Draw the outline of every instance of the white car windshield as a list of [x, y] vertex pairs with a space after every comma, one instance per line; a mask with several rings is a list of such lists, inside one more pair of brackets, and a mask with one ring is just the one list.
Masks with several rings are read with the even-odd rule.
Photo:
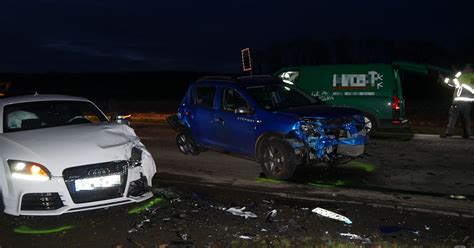
[[90, 102], [80, 101], [39, 101], [37, 102], [31, 102], [12, 104], [4, 107], [3, 118], [3, 133], [35, 129], [79, 124], [105, 122], [108, 120], [97, 107]]

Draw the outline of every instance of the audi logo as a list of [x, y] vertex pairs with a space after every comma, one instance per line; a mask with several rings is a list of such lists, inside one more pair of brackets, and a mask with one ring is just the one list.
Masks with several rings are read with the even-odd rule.
[[110, 174], [110, 170], [107, 168], [95, 168], [90, 170], [89, 170], [87, 174], [89, 175], [87, 176], [93, 177], [97, 177], [106, 175]]

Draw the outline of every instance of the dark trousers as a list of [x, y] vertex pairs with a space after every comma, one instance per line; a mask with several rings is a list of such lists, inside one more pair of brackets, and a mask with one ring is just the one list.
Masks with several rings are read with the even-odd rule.
[[470, 118], [471, 102], [454, 102], [449, 111], [449, 122], [446, 130], [446, 134], [454, 134], [455, 128], [456, 123], [459, 116], [462, 115], [464, 120], [464, 135], [469, 136], [470, 136]]

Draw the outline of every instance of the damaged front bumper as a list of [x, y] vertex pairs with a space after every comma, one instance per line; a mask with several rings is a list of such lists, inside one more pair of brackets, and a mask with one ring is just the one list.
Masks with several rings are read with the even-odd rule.
[[[129, 160], [116, 161], [72, 167], [70, 167], [64, 170], [62, 176], [53, 176], [49, 181], [32, 181], [26, 184], [21, 179], [9, 178], [13, 191], [10, 195], [4, 196], [4, 202], [9, 202], [5, 207], [4, 213], [15, 215], [59, 215], [64, 213], [75, 212], [104, 208], [147, 200], [153, 196], [151, 191], [152, 179], [157, 170], [153, 159], [150, 153], [140, 144], [131, 148]], [[85, 186], [77, 181], [82, 180], [82, 182], [89, 180], [100, 181], [104, 178], [109, 177], [120, 177], [120, 183], [106, 186], [94, 187], [87, 189], [80, 189], [78, 185]]]
[[298, 158], [302, 160], [301, 162], [310, 163], [315, 163], [323, 161], [333, 161], [343, 157], [355, 158], [363, 154], [368, 138], [363, 130], [363, 122], [356, 116], [351, 119], [345, 119], [336, 121], [332, 120], [306, 119], [302, 120], [295, 125], [292, 132], [288, 135], [290, 144], [292, 145]]

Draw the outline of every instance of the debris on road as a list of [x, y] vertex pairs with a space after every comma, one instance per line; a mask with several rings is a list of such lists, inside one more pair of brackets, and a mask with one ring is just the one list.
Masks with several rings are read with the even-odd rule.
[[312, 210], [313, 213], [316, 213], [322, 216], [337, 220], [344, 222], [347, 224], [352, 224], [352, 221], [348, 218], [344, 216], [330, 211], [322, 208], [321, 208], [318, 207]]
[[184, 241], [187, 241], [188, 239], [188, 234], [179, 232], [176, 233], [178, 236], [179, 237]]
[[248, 236], [244, 235], [240, 235], [239, 237], [240, 239], [251, 240], [252, 238]]
[[[202, 193], [191, 187], [190, 193], [183, 190], [181, 194], [172, 194], [173, 190], [162, 191], [158, 196], [164, 198], [160, 204], [137, 215], [133, 215], [129, 233], [124, 237], [129, 237], [147, 247], [159, 244], [164, 244], [168, 247], [214, 247], [211, 245], [228, 245], [236, 247], [251, 247], [262, 244], [286, 247], [302, 247], [308, 244], [316, 244], [333, 242], [368, 244], [377, 244], [382, 241], [395, 238], [401, 242], [407, 242], [411, 245], [421, 244], [437, 233], [430, 230], [439, 229], [437, 225], [424, 219], [419, 222], [407, 222], [406, 219], [399, 221], [380, 214], [375, 214], [377, 220], [367, 220], [357, 217], [364, 213], [357, 207], [350, 216], [343, 209], [348, 209], [344, 204], [326, 203], [319, 203], [314, 208], [307, 202], [297, 202], [272, 198], [247, 198], [247, 194], [242, 194], [242, 200], [233, 196], [223, 196], [212, 191], [208, 193]], [[360, 225], [367, 227], [368, 223], [373, 227], [377, 228], [382, 224], [379, 231], [387, 233], [403, 232], [391, 235], [367, 233], [368, 228], [360, 229]], [[445, 242], [454, 245], [462, 245], [462, 237], [468, 235], [468, 228], [463, 236], [457, 239], [451, 239]], [[417, 230], [410, 229], [406, 222], [421, 228], [419, 232], [431, 232], [430, 235], [419, 235]], [[165, 193], [169, 197], [178, 197], [182, 201], [174, 201], [165, 197]], [[406, 212], [402, 210], [395, 213], [404, 216]], [[394, 221], [393, 226], [385, 221]], [[140, 245], [128, 244], [134, 248]], [[353, 220], [358, 225], [351, 225]], [[369, 216], [374, 213], [368, 210]], [[335, 220], [324, 220], [324, 217]], [[248, 220], [250, 217], [257, 221]], [[351, 221], [348, 217], [355, 218]]]
[[142, 220], [142, 221], [135, 225], [135, 227], [128, 230], [128, 233], [132, 233], [136, 232], [140, 229], [143, 229], [146, 223], [150, 223], [151, 221], [150, 219], [146, 218]]
[[267, 222], [271, 222], [272, 220], [272, 218], [276, 217], [277, 213], [277, 210], [275, 209], [271, 210], [273, 211], [268, 212], [266, 216], [266, 220]]
[[359, 235], [354, 234], [350, 233], [340, 233], [340, 235], [344, 237], [348, 237], [351, 240], [359, 240], [363, 242], [364, 243], [371, 243], [371, 240], [368, 238], [364, 238]]
[[449, 195], [450, 200], [451, 199], [460, 200], [465, 200], [466, 198], [467, 197], [463, 195], [459, 195], [451, 194], [453, 195]]
[[465, 243], [467, 243], [470, 238], [470, 236], [465, 236], [462, 242]]
[[257, 215], [249, 211], [244, 211], [246, 208], [247, 207], [237, 208], [232, 207], [225, 210], [226, 211], [232, 213], [233, 215], [240, 216], [244, 217], [245, 219], [252, 218], [257, 218]]

